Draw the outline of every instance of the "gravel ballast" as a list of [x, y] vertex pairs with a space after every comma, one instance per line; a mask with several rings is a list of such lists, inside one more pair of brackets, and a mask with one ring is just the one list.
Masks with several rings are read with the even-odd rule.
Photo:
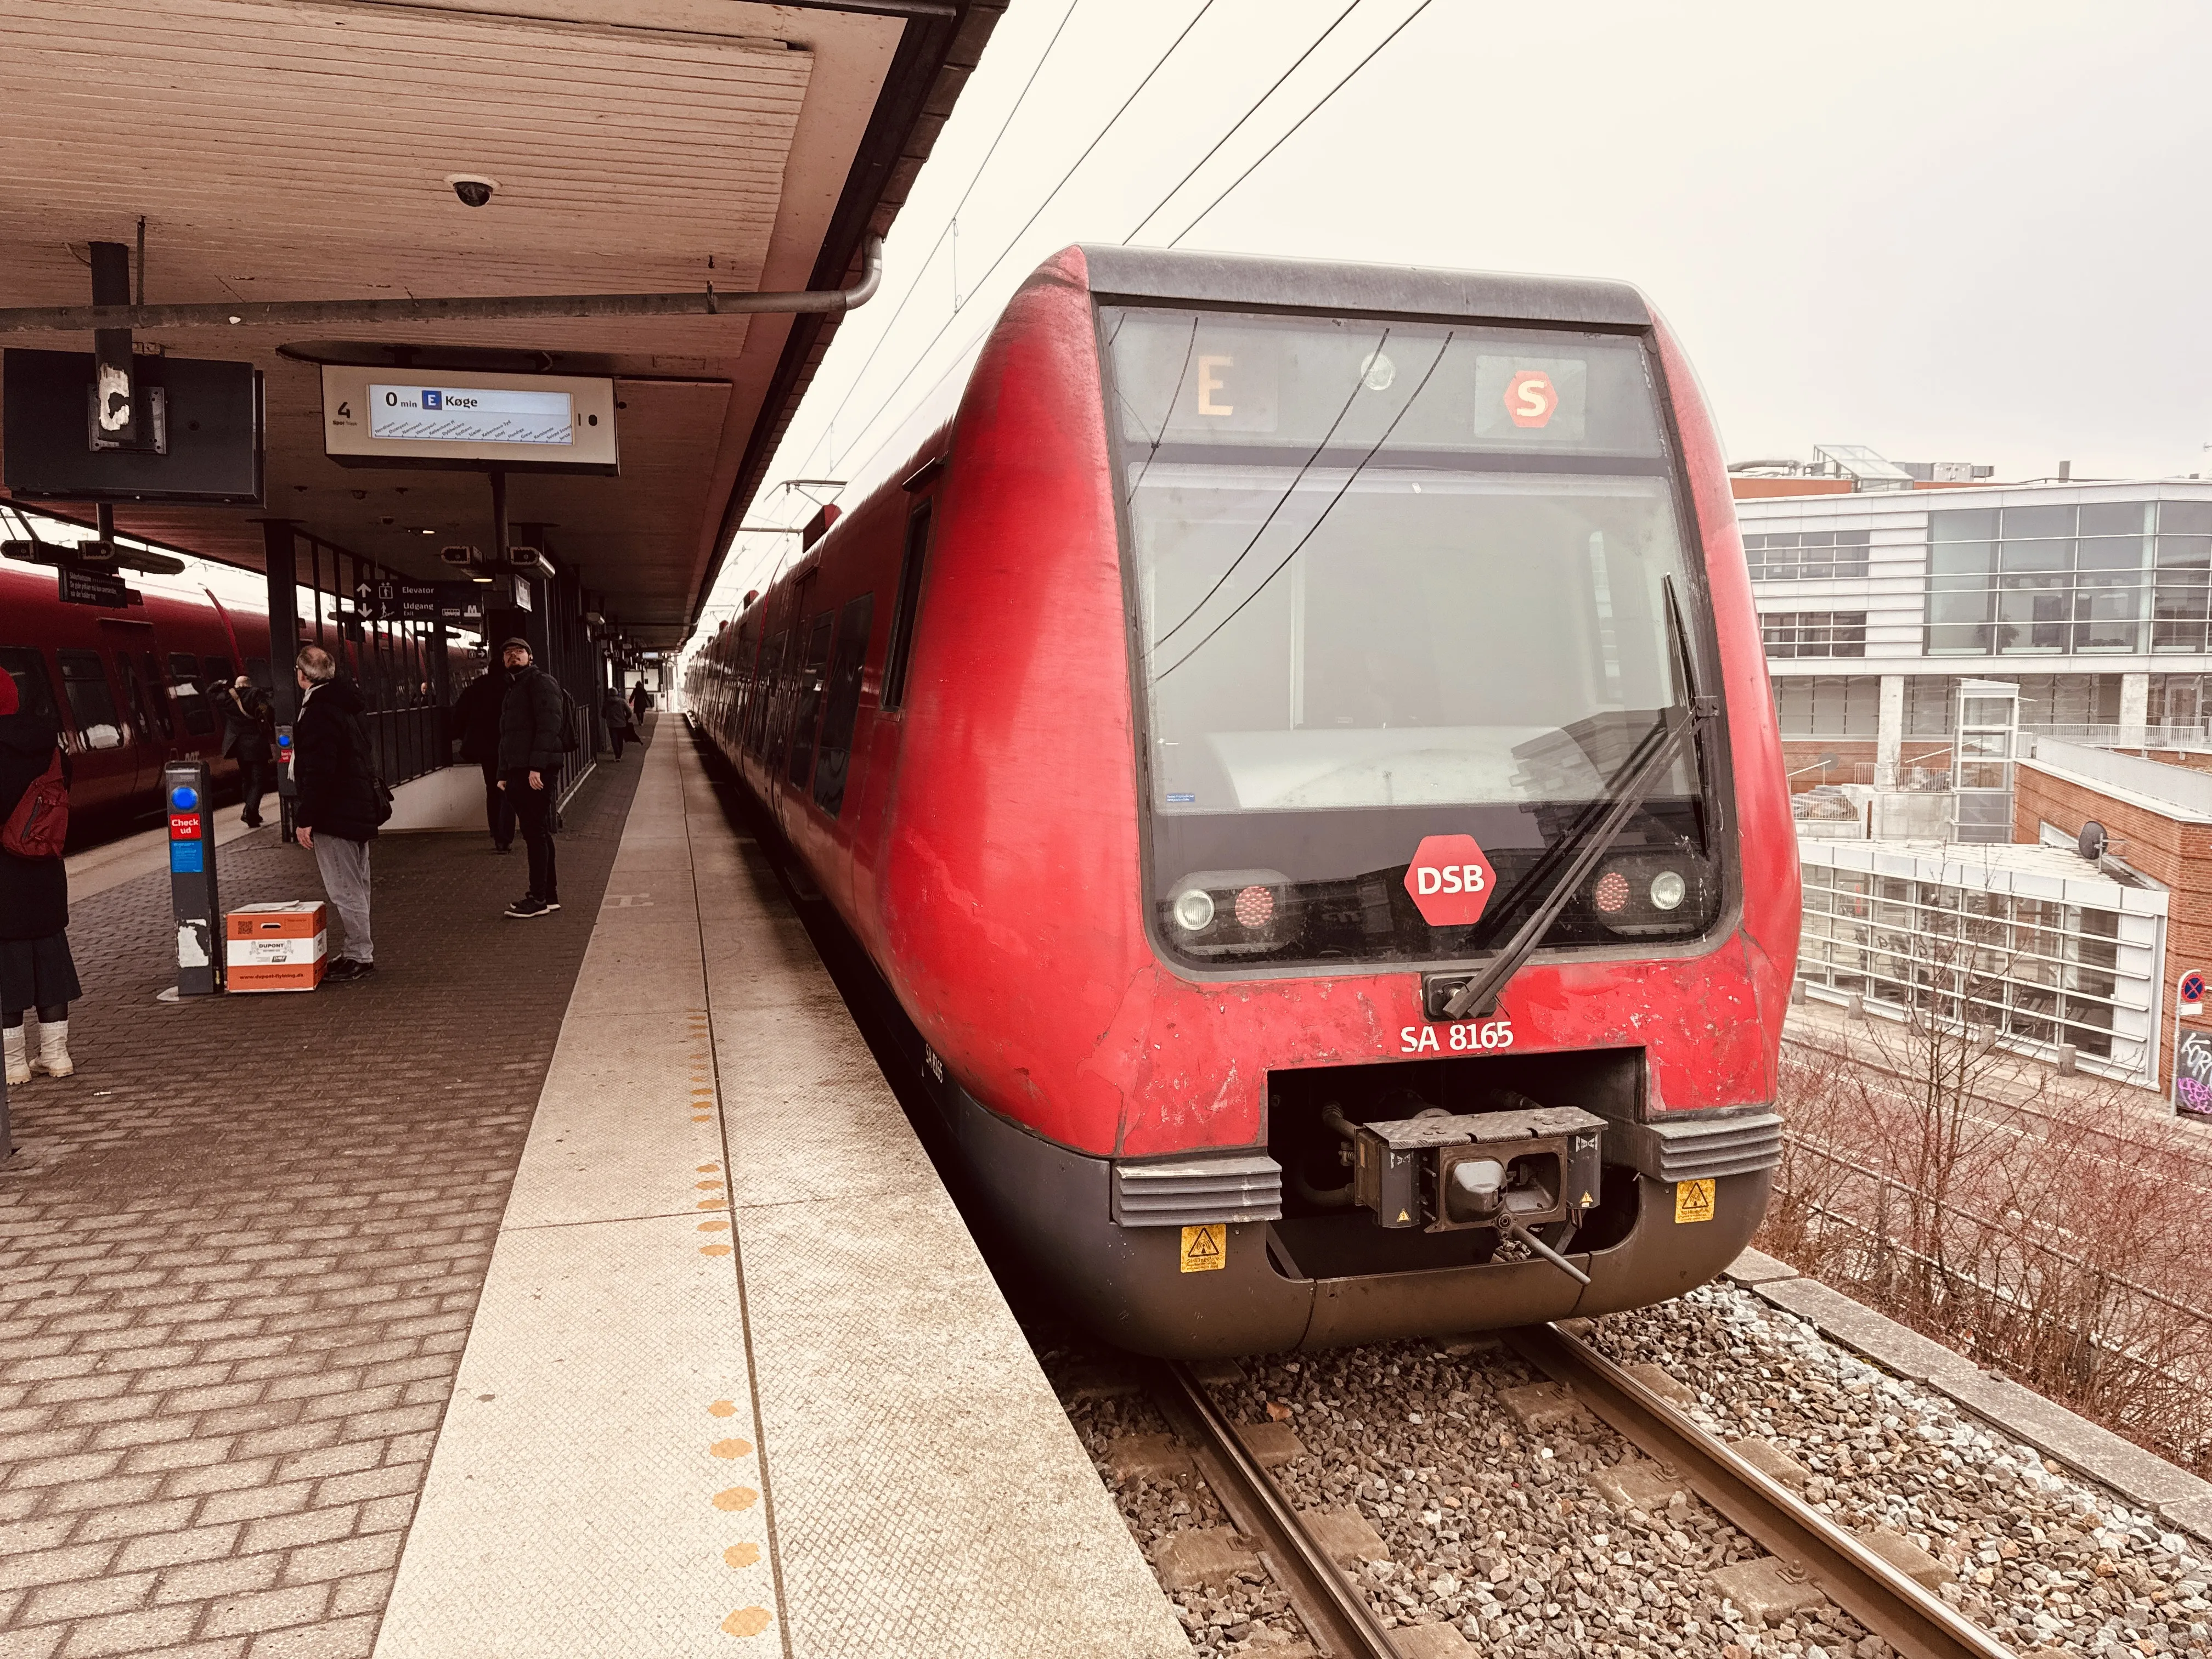
[[[1477, 1652], [1882, 1659], [1891, 1649], [1829, 1603], [1761, 1622], [1723, 1595], [1712, 1575], [1765, 1553], [1691, 1495], [1616, 1508], [1598, 1486], [1656, 1471], [1590, 1416], [1531, 1410], [1533, 1375], [1510, 1352], [1480, 1337], [1255, 1358], [1212, 1375], [1213, 1398], [1232, 1422], [1285, 1424], [1304, 1449], [1273, 1472], [1301, 1510], [1356, 1509], [1382, 1538], [1389, 1559], [1347, 1567], [1385, 1623], [1399, 1627], [1450, 1623]], [[1746, 1291], [1715, 1285], [1669, 1304], [1597, 1322], [1585, 1337], [1622, 1364], [1654, 1363], [1692, 1393], [1684, 1408], [1723, 1440], [1759, 1438], [1804, 1468], [1804, 1498], [1855, 1532], [1897, 1534], [1941, 1564], [1937, 1593], [2019, 1652], [2109, 1658], [2163, 1653], [2212, 1654], [2207, 1565], [2190, 1540], [1989, 1429], [1934, 1391], [1891, 1377]], [[1062, 1386], [1071, 1415], [1149, 1559], [1175, 1563], [1174, 1534], [1230, 1523], [1194, 1471], [1112, 1476], [1115, 1447], [1166, 1429], [1142, 1394]], [[1283, 1592], [1256, 1562], [1224, 1582], [1169, 1590], [1200, 1656], [1296, 1654], [1303, 1633]], [[1048, 1375], [1111, 1372], [1113, 1360], [1060, 1346], [1043, 1354]]]

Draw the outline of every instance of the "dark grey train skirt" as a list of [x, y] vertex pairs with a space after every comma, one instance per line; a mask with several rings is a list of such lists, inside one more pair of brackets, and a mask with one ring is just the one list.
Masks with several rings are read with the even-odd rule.
[[0, 1010], [11, 1016], [25, 1011], [74, 1002], [83, 995], [64, 931], [33, 940], [0, 940]]

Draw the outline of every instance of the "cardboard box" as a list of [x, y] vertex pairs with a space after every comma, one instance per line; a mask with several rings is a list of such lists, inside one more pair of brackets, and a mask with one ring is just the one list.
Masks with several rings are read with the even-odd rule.
[[226, 914], [226, 988], [232, 993], [315, 990], [320, 983], [327, 962], [327, 905], [322, 901], [296, 901], [240, 907]]

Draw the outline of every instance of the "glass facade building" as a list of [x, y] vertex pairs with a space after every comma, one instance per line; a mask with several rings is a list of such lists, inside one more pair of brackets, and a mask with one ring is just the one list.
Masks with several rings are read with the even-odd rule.
[[[1904, 768], [1942, 766], [1941, 746], [1954, 736], [1957, 683], [1969, 678], [2016, 683], [2023, 731], [2115, 746], [2212, 746], [2212, 478], [2148, 482], [1927, 488], [1744, 499], [1737, 508], [1784, 738], [1838, 745], [1836, 767], [1800, 773], [1798, 784], [1833, 781], [1895, 787]], [[1800, 754], [1793, 769], [1819, 757]]]
[[1932, 510], [1929, 513], [1926, 650], [1930, 656], [2107, 654], [2205, 653], [2212, 611], [2212, 501], [2144, 501]]
[[1810, 996], [1838, 1003], [1855, 994], [1875, 1015], [1917, 1012], [1955, 1025], [1989, 1027], [2007, 1046], [2047, 1059], [2070, 1045], [2084, 1068], [2129, 1082], [2148, 1082], [2154, 1063], [2168, 894], [2097, 877], [2069, 853], [2029, 846], [1959, 849], [1959, 855], [1864, 842], [1809, 840], [1801, 842], [1805, 902], [1799, 972]]

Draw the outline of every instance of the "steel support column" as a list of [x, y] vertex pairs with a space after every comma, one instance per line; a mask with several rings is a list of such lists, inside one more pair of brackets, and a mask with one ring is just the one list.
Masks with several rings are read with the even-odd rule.
[[[270, 688], [275, 722], [281, 727], [291, 727], [297, 717], [297, 692], [294, 663], [298, 652], [297, 576], [295, 529], [289, 520], [263, 520]], [[285, 769], [280, 763], [276, 775], [279, 839], [289, 842], [294, 836], [293, 805]]]

